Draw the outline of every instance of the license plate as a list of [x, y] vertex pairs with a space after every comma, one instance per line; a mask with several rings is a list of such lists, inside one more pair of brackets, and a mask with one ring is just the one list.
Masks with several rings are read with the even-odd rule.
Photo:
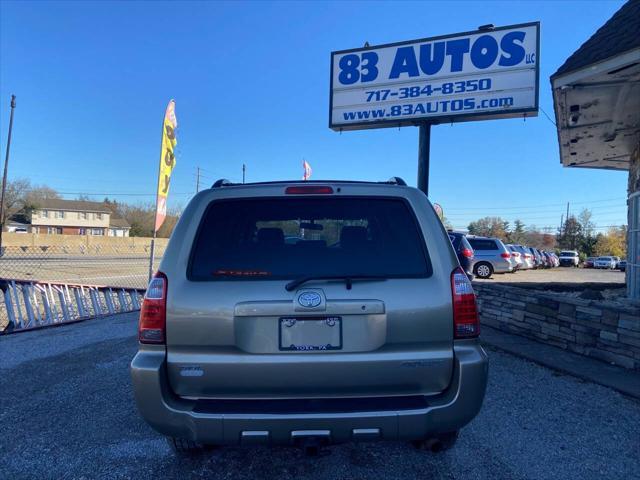
[[342, 348], [342, 321], [341, 317], [330, 316], [332, 317], [281, 317], [279, 323], [279, 346], [280, 350], [291, 351], [311, 351], [338, 350]]

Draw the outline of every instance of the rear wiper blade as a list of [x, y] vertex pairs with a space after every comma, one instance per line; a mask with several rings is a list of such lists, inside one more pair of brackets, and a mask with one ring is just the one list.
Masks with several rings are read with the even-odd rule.
[[345, 280], [346, 287], [349, 291], [352, 287], [352, 280], [383, 280], [388, 277], [381, 275], [311, 275], [298, 278], [287, 283], [285, 287], [287, 291], [291, 291], [305, 283], [312, 280]]

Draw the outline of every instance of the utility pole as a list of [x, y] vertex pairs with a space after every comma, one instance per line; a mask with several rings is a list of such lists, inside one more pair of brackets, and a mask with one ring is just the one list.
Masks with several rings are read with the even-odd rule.
[[8, 164], [9, 159], [12, 130], [14, 111], [16, 104], [15, 100], [16, 96], [12, 94], [10, 105], [11, 109], [9, 126], [8, 131], [8, 136], [5, 159], [2, 186], [0, 197], [0, 256], [4, 254], [2, 247], [2, 234], [5, 225], [4, 218], [4, 210], [6, 187], [7, 182]]
[[[569, 217], [569, 202], [567, 202], [566, 218], [565, 222], [568, 221]], [[566, 226], [566, 223], [565, 224]]]
[[561, 217], [559, 232], [561, 236], [563, 234], [563, 230], [564, 226], [563, 227], [564, 221], [564, 214], [562, 214]]
[[196, 180], [196, 193], [200, 192], [199, 191], [200, 179], [200, 168], [198, 165], [197, 169]]
[[242, 171], [242, 182], [244, 185], [245, 181], [246, 167], [246, 166], [243, 162]]

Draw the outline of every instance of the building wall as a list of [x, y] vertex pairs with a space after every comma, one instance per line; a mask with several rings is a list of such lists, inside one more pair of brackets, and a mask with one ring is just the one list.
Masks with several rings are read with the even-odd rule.
[[635, 149], [631, 156], [630, 161], [628, 189], [629, 200], [628, 201], [628, 226], [627, 249], [627, 267], [626, 274], [627, 292], [629, 297], [640, 300], [640, 138]]
[[[49, 226], [99, 228], [108, 228], [110, 220], [110, 213], [101, 213], [102, 218], [98, 218], [98, 213], [90, 212], [64, 211], [64, 218], [56, 218], [55, 212], [60, 210], [47, 210], [48, 214], [47, 218], [43, 216], [43, 210], [34, 210], [31, 217], [31, 223], [35, 226]], [[85, 219], [83, 214], [87, 214]]]

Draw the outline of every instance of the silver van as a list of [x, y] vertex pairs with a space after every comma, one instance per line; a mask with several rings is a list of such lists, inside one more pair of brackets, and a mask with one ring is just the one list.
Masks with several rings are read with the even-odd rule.
[[511, 253], [500, 239], [491, 237], [484, 237], [468, 235], [467, 239], [473, 248], [475, 253], [476, 262], [474, 266], [474, 273], [479, 278], [485, 279], [491, 277], [492, 274], [509, 273], [514, 271], [514, 264], [511, 260]]
[[320, 445], [349, 441], [410, 440], [431, 449], [452, 447], [461, 428], [475, 417], [482, 405], [487, 379], [488, 359], [479, 342], [479, 319], [472, 285], [460, 267], [448, 237], [425, 194], [397, 179], [381, 183], [349, 182], [283, 182], [237, 185], [222, 180], [193, 197], [177, 224], [160, 265], [147, 290], [139, 320], [139, 349], [130, 366], [134, 393], [141, 416], [180, 452], [191, 452], [210, 445], [299, 445], [312, 451]]

